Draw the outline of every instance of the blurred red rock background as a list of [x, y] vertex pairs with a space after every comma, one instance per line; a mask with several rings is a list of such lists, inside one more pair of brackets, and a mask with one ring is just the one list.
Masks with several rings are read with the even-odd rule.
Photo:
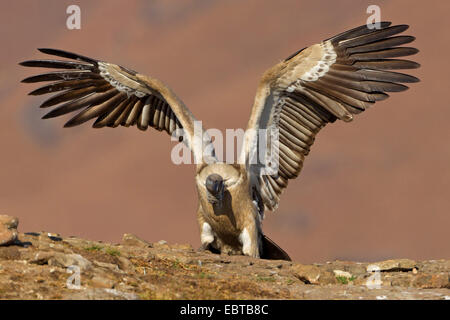
[[[277, 213], [268, 215], [264, 224], [265, 232], [289, 252], [294, 259], [303, 262], [321, 262], [334, 259], [371, 260], [406, 257], [417, 259], [450, 258], [450, 152], [449, 57], [450, 1], [287, 1], [238, 0], [222, 1], [201, 0], [177, 1], [62, 1], [58, 0], [28, 1], [2, 1], [0, 15], [0, 37], [2, 45], [0, 52], [0, 212], [20, 217], [20, 231], [49, 231], [118, 243], [123, 233], [134, 233], [150, 241], [163, 240], [200, 246], [196, 220], [197, 201], [193, 179], [194, 167], [189, 165], [175, 166], [170, 160], [170, 151], [174, 144], [167, 135], [152, 130], [141, 132], [135, 128], [93, 129], [89, 125], [63, 130], [64, 119], [40, 120], [45, 111], [37, 107], [44, 99], [25, 95], [37, 86], [20, 84], [20, 79], [40, 71], [18, 67], [17, 62], [44, 56], [36, 52], [37, 47], [59, 48], [120, 64], [158, 78], [169, 84], [207, 128], [245, 128], [259, 77], [268, 68], [299, 49], [366, 22], [368, 4], [380, 5], [383, 20], [411, 24], [407, 33], [418, 37], [414, 45], [422, 51], [413, 58], [423, 66], [411, 73], [421, 78], [421, 83], [411, 85], [411, 89], [378, 104], [349, 124], [339, 123], [326, 127], [319, 135], [300, 177], [289, 185]], [[66, 9], [71, 3], [81, 6], [81, 30], [68, 30]]]

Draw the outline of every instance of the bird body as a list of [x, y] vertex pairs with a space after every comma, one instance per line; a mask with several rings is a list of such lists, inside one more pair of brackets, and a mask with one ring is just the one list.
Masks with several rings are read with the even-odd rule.
[[[218, 250], [231, 253], [239, 252], [248, 253], [253, 252], [248, 255], [258, 256], [258, 243], [257, 238], [260, 227], [257, 210], [254, 206], [252, 199], [248, 197], [250, 186], [246, 172], [238, 165], [232, 165], [224, 163], [216, 163], [209, 165], [205, 165], [196, 176], [196, 183], [199, 200], [198, 219], [202, 233], [201, 237], [203, 246], [213, 245]], [[208, 196], [210, 192], [206, 187], [206, 179], [213, 174], [217, 174], [223, 179], [225, 188], [220, 202], [212, 202]], [[251, 244], [246, 244], [249, 248], [245, 247], [241, 240], [244, 230], [251, 235]]]
[[[349, 121], [378, 101], [388, 98], [387, 92], [400, 92], [408, 88], [404, 83], [418, 82], [418, 78], [391, 70], [419, 68], [416, 62], [396, 58], [416, 54], [418, 49], [401, 46], [413, 41], [415, 37], [396, 35], [408, 29], [407, 25], [391, 26], [391, 22], [380, 22], [380, 29], [373, 29], [365, 25], [347, 31], [304, 49], [298, 51], [266, 71], [259, 82], [245, 137], [242, 151], [236, 164], [223, 163], [215, 157], [212, 141], [203, 129], [196, 133], [196, 120], [191, 112], [169, 87], [158, 80], [117, 65], [61, 50], [51, 49], [38, 49], [44, 53], [68, 59], [64, 60], [34, 60], [22, 62], [22, 66], [64, 69], [26, 78], [22, 82], [29, 83], [54, 81], [33, 91], [30, 95], [56, 94], [41, 104], [42, 108], [57, 106], [42, 118], [50, 118], [80, 111], [66, 123], [65, 127], [75, 126], [95, 118], [94, 128], [132, 126], [144, 131], [151, 127], [168, 133], [186, 144], [193, 153], [196, 165], [196, 175], [195, 179], [198, 196], [197, 219], [200, 227], [202, 248], [229, 254], [242, 254], [254, 257], [290, 260], [289, 255], [263, 234], [262, 225], [265, 211], [276, 211], [281, 194], [291, 180], [298, 176], [318, 132], [327, 124], [338, 120]], [[266, 148], [276, 150], [275, 156], [254, 161]], [[264, 140], [259, 132], [269, 132], [270, 139]]]

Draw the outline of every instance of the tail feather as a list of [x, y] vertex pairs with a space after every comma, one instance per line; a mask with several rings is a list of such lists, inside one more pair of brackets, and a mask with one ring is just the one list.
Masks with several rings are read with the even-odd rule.
[[282, 249], [273, 241], [271, 239], [264, 235], [262, 235], [262, 252], [261, 257], [262, 259], [275, 260], [281, 260], [292, 261], [288, 254]]

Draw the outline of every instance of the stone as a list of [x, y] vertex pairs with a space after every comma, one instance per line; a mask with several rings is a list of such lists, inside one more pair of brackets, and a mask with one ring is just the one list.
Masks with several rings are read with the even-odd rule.
[[98, 261], [93, 261], [94, 265], [107, 269], [111, 271], [115, 271], [116, 272], [120, 271], [119, 268], [120, 267], [116, 264], [102, 262]]
[[54, 253], [45, 251], [39, 251], [33, 254], [33, 256], [29, 259], [30, 263], [34, 264], [43, 265], [48, 264], [48, 261], [52, 258], [54, 257]]
[[134, 273], [135, 271], [135, 270], [134, 266], [132, 262], [126, 258], [122, 257], [117, 257], [117, 258], [119, 265], [118, 265], [121, 271], [122, 270], [126, 272]]
[[184, 251], [189, 251], [193, 252], [194, 251], [193, 247], [189, 244], [175, 244], [171, 245], [172, 250], [173, 249], [176, 249]]
[[12, 244], [16, 241], [18, 237], [18, 233], [17, 229], [19, 221], [18, 218], [9, 216], [7, 215], [0, 215], [0, 246], [6, 246]]
[[122, 244], [126, 246], [133, 246], [147, 248], [152, 247], [154, 246], [150, 243], [142, 239], [141, 239], [135, 235], [131, 234], [124, 234], [122, 238]]
[[327, 270], [322, 269], [317, 266], [311, 265], [304, 265], [298, 264], [291, 267], [294, 275], [303, 282], [307, 284], [332, 284], [337, 282], [337, 281], [333, 273]]
[[450, 273], [437, 273], [439, 274], [417, 275], [412, 283], [413, 287], [418, 287], [423, 289], [442, 288], [450, 289]]
[[21, 259], [21, 254], [19, 250], [16, 246], [5, 247], [1, 247], [0, 245], [0, 260], [17, 260]]
[[333, 270], [334, 273], [336, 277], [341, 277], [349, 279], [352, 278], [352, 274], [346, 271], [338, 270]]
[[63, 240], [60, 234], [56, 233], [49, 232], [45, 231], [41, 231], [39, 234], [38, 238], [40, 242], [50, 242], [54, 241], [56, 242], [61, 241]]
[[373, 263], [368, 265], [367, 267], [367, 271], [370, 272], [382, 271], [387, 272], [408, 271], [412, 271], [415, 267], [417, 270], [417, 264], [415, 261], [408, 259], [397, 259], [393, 260], [389, 260]]
[[48, 265], [52, 266], [56, 266], [60, 267], [67, 268], [71, 266], [76, 266], [80, 267], [81, 270], [86, 270], [91, 268], [92, 267], [92, 263], [88, 260], [82, 256], [78, 254], [71, 254], [55, 253], [53, 257], [48, 260]]
[[107, 288], [111, 289], [114, 288], [115, 281], [114, 283], [114, 281], [104, 277], [98, 276], [94, 276], [90, 281], [92, 287], [97, 288]]

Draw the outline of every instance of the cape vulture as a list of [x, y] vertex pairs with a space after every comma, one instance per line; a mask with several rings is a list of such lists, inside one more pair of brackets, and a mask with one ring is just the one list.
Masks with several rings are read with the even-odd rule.
[[[77, 113], [64, 125], [69, 128], [94, 119], [93, 128], [125, 126], [135, 126], [142, 131], [151, 127], [177, 137], [190, 148], [196, 161], [196, 173], [195, 180], [198, 193], [198, 206], [197, 217], [201, 233], [202, 248], [217, 252], [272, 259], [290, 259], [287, 253], [265, 236], [262, 230], [262, 220], [266, 210], [273, 211], [277, 208], [281, 194], [291, 180], [298, 176], [318, 132], [327, 124], [339, 120], [348, 122], [378, 101], [388, 98], [388, 92], [399, 92], [408, 89], [404, 84], [420, 81], [415, 77], [390, 70], [418, 68], [420, 64], [399, 58], [415, 54], [419, 50], [402, 45], [413, 42], [413, 36], [397, 35], [408, 29], [407, 25], [391, 26], [391, 22], [381, 22], [378, 29], [365, 25], [350, 30], [298, 51], [266, 71], [259, 82], [245, 137], [241, 155], [236, 163], [223, 163], [216, 158], [208, 135], [201, 130], [201, 139], [194, 134], [195, 117], [170, 88], [158, 80], [118, 65], [61, 50], [51, 49], [39, 49], [42, 53], [63, 58], [58, 60], [49, 59], [24, 61], [21, 66], [59, 69], [23, 79], [24, 83], [48, 82], [43, 86], [33, 91], [29, 95], [54, 94], [41, 104], [41, 108], [53, 108], [42, 118], [46, 119], [73, 113]], [[250, 160], [261, 148], [276, 144], [275, 160], [276, 165]], [[262, 129], [270, 133], [270, 139], [259, 134]], [[276, 170], [264, 170], [268, 167]]]

